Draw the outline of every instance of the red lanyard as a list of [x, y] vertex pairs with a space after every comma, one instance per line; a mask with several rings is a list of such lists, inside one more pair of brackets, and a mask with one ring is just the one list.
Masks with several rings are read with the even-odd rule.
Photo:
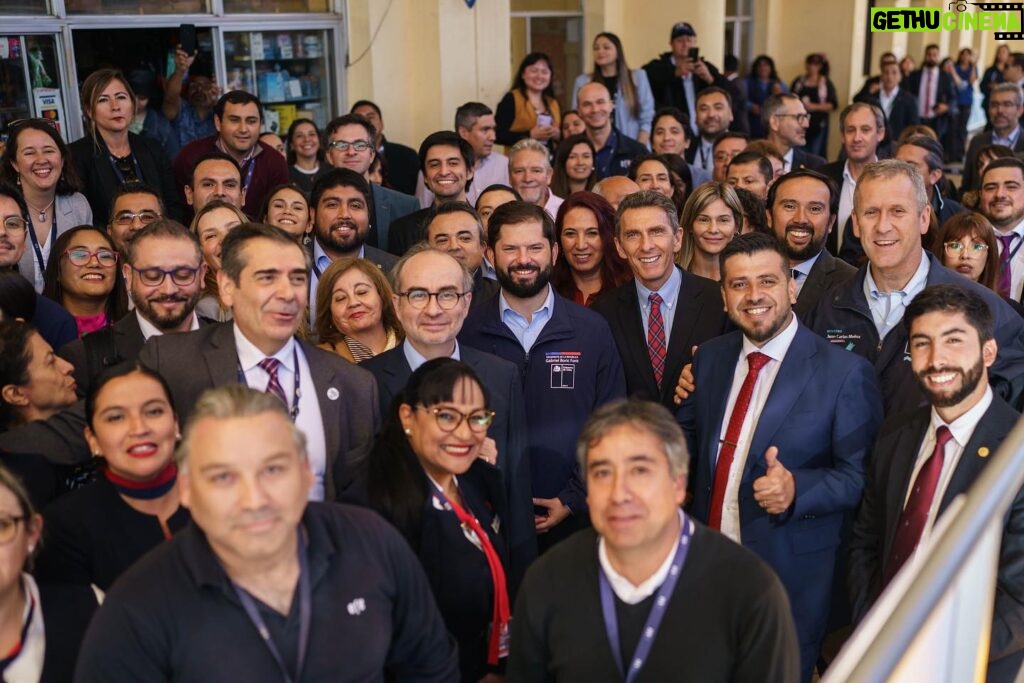
[[494, 587], [494, 602], [492, 626], [489, 642], [488, 655], [488, 665], [497, 666], [499, 659], [508, 656], [510, 609], [505, 573], [501, 560], [489, 537], [477, 519], [455, 501], [439, 493], [448, 508], [452, 510], [464, 527], [468, 526], [478, 537], [489, 566]]

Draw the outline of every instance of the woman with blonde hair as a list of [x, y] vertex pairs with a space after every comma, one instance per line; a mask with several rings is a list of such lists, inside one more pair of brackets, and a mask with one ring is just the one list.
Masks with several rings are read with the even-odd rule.
[[196, 213], [190, 226], [191, 231], [195, 233], [200, 243], [204, 261], [208, 265], [203, 287], [203, 294], [196, 308], [196, 312], [204, 317], [219, 321], [226, 321], [232, 318], [230, 310], [220, 302], [217, 274], [221, 267], [221, 245], [224, 238], [231, 229], [250, 221], [239, 208], [224, 200], [212, 200]]
[[383, 352], [395, 348], [405, 337], [394, 304], [394, 293], [380, 269], [370, 261], [359, 258], [345, 258], [334, 261], [323, 273], [317, 286], [315, 331], [321, 348], [333, 352], [354, 363], [359, 363]]
[[684, 232], [683, 248], [677, 258], [677, 263], [688, 272], [717, 281], [720, 281], [719, 254], [738, 233], [743, 223], [743, 207], [734, 189], [729, 184], [713, 181], [700, 186], [691, 193], [679, 219]]

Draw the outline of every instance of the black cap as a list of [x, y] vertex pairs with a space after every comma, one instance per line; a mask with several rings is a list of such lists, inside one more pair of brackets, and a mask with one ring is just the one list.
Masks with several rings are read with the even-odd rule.
[[672, 28], [670, 42], [681, 36], [687, 36], [696, 38], [697, 34], [691, 24], [687, 22], [677, 22]]

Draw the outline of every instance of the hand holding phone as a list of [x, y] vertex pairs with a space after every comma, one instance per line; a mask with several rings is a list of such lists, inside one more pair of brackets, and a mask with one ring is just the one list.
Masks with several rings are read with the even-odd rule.
[[179, 44], [182, 51], [189, 55], [195, 54], [197, 50], [197, 43], [196, 28], [194, 24], [182, 24], [179, 28]]

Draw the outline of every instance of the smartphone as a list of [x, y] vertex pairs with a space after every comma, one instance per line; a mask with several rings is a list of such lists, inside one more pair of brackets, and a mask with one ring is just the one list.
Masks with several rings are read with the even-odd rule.
[[179, 43], [182, 50], [187, 54], [191, 55], [197, 52], [197, 45], [196, 26], [193, 24], [182, 24], [179, 28]]
[[697, 61], [699, 58], [699, 48], [693, 47], [688, 49], [688, 57], [690, 60]]
[[542, 113], [537, 115], [537, 121], [539, 125], [544, 126], [551, 126], [553, 122], [553, 118], [550, 114]]

